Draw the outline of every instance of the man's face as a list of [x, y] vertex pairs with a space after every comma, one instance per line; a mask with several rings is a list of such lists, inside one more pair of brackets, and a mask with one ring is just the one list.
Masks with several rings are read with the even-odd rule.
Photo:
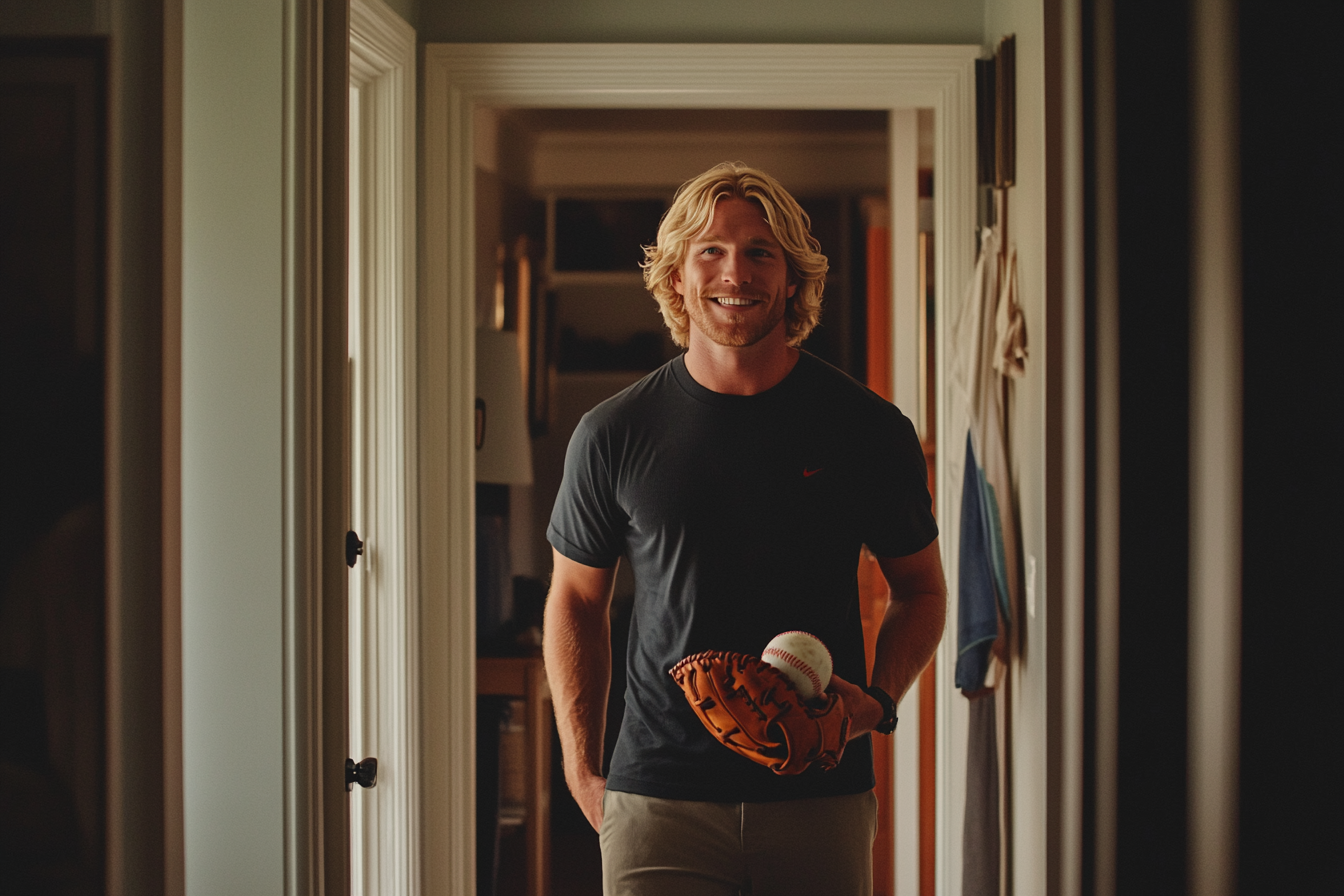
[[777, 330], [782, 334], [788, 300], [798, 287], [792, 281], [785, 253], [765, 220], [763, 209], [755, 202], [734, 197], [720, 199], [707, 226], [689, 242], [681, 268], [673, 277], [673, 287], [683, 298], [693, 331], [722, 346], [751, 346]]

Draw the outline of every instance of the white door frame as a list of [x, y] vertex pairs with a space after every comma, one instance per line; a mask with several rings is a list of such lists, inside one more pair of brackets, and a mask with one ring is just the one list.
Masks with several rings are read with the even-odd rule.
[[[648, 44], [427, 44], [424, 55], [419, 351], [420, 373], [422, 755], [429, 758], [422, 780], [424, 857], [422, 871], [425, 891], [466, 896], [474, 891], [474, 710], [475, 702], [473, 374], [474, 368], [474, 268], [473, 111], [475, 105], [554, 108], [728, 108], [934, 110], [936, 308], [940, 321], [962, 291], [975, 263], [975, 65], [979, 46]], [[958, 841], [947, 810], [952, 688], [939, 688], [938, 727], [939, 882]], [[893, 315], [893, 352], [897, 403], [918, 408], [917, 355], [899, 334], [916, 334], [918, 305], [898, 302]], [[907, 779], [899, 767], [917, 761], [917, 726], [909, 725], [896, 740], [897, 781]], [[955, 634], [939, 648], [939, 682], [951, 682]], [[893, 265], [892, 296], [917, 293], [903, 278], [916, 276]], [[953, 511], [940, 480], [938, 512], [946, 531]], [[955, 572], [955, 551], [945, 551], [950, 574]], [[947, 444], [941, 433], [944, 401], [939, 401], [939, 443]], [[908, 835], [898, 813], [897, 842]], [[893, 260], [908, 254], [893, 245]], [[913, 793], [901, 803], [918, 805]]]
[[349, 607], [351, 756], [379, 759], [376, 787], [351, 793], [351, 894], [402, 896], [419, 893], [419, 839], [418, 592], [417, 427], [415, 339], [415, 32], [381, 0], [353, 0], [350, 5], [350, 275], [351, 525], [365, 541], [364, 555], [352, 570]]

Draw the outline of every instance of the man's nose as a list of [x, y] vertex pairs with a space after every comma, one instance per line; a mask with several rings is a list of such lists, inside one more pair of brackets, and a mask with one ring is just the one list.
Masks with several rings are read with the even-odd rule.
[[722, 269], [722, 275], [725, 282], [738, 285], [750, 282], [750, 273], [745, 254], [735, 250], [731, 250], [726, 253], [725, 263]]

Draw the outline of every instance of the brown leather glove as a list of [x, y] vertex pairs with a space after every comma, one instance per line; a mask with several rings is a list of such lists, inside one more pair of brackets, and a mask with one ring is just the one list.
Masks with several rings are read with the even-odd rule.
[[669, 671], [706, 728], [725, 746], [781, 775], [799, 774], [815, 763], [826, 771], [838, 765], [848, 738], [850, 719], [838, 694], [824, 693], [810, 704], [804, 701], [786, 677], [756, 656], [726, 651], [705, 651], [683, 659]]

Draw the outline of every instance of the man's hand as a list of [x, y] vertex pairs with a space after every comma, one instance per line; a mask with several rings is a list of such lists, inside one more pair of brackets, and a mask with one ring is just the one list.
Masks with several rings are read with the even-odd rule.
[[846, 710], [850, 715], [850, 726], [848, 738], [850, 741], [872, 731], [882, 720], [884, 713], [883, 705], [858, 686], [838, 676], [833, 674], [827, 689], [837, 694], [842, 698]]
[[587, 819], [595, 831], [600, 831], [603, 815], [603, 799], [607, 780], [600, 776], [572, 769], [566, 763], [565, 776], [572, 795]]

